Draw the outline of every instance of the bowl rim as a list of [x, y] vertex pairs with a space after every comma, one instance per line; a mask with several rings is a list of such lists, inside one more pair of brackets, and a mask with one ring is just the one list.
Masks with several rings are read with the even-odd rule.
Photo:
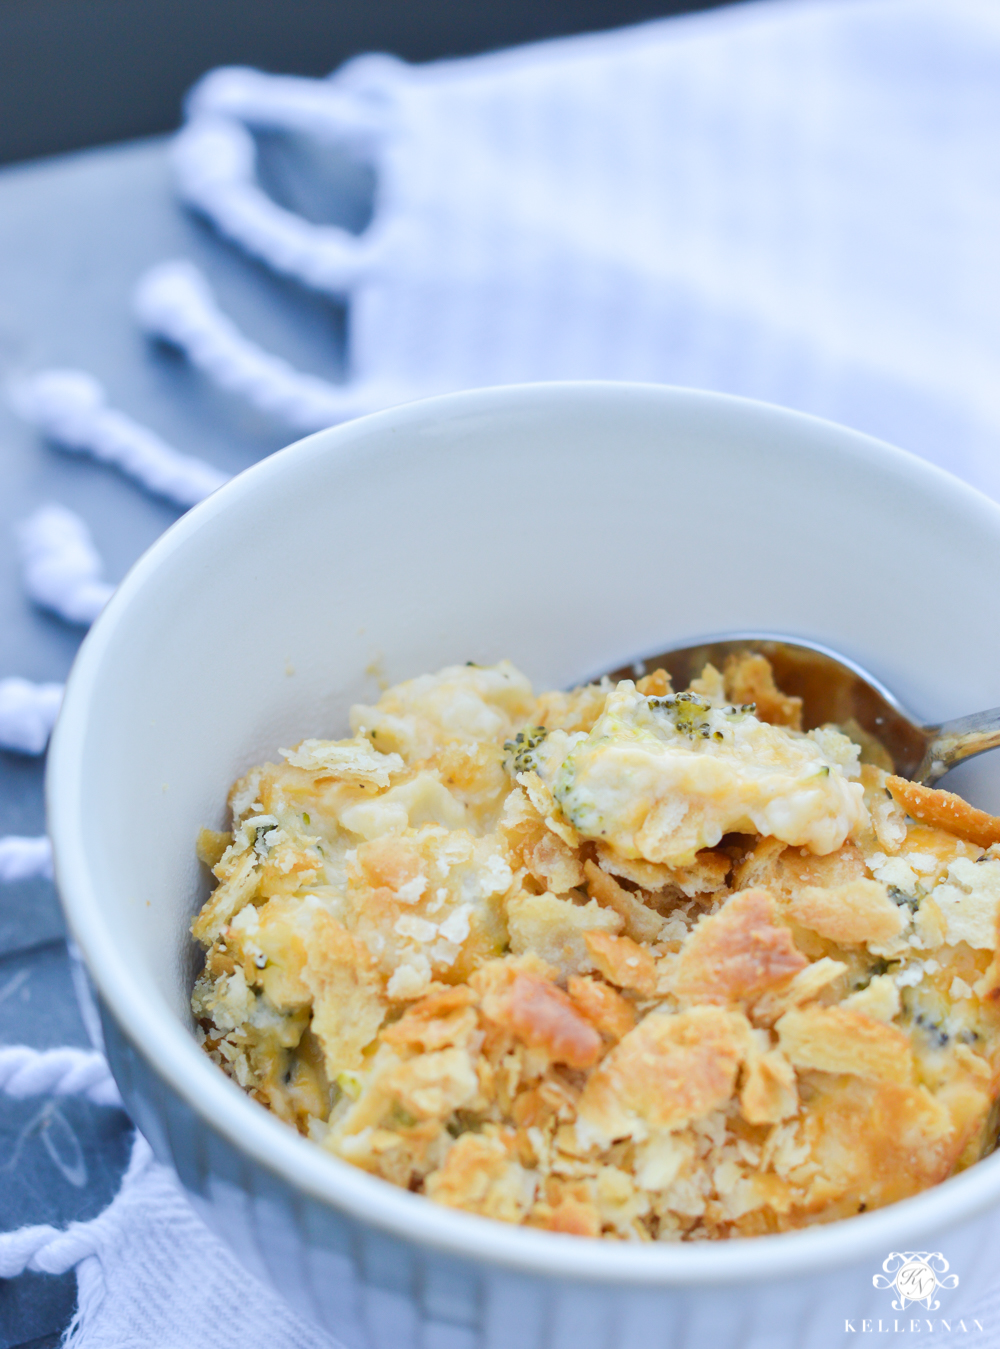
[[869, 1213], [786, 1233], [713, 1242], [635, 1244], [541, 1232], [445, 1208], [353, 1167], [304, 1138], [242, 1092], [207, 1057], [158, 993], [152, 998], [116, 947], [114, 932], [102, 914], [99, 892], [90, 875], [80, 809], [83, 790], [80, 775], [88, 708], [109, 643], [141, 598], [146, 581], [196, 533], [211, 527], [212, 519], [261, 491], [292, 462], [319, 456], [366, 454], [384, 431], [413, 428], [446, 414], [488, 410], [497, 404], [574, 401], [582, 395], [657, 400], [664, 405], [725, 405], [742, 416], [826, 431], [845, 448], [923, 484], [939, 505], [945, 497], [967, 512], [986, 514], [1000, 536], [1000, 507], [978, 490], [915, 455], [851, 429], [808, 414], [733, 395], [639, 382], [583, 380], [506, 385], [434, 396], [373, 413], [309, 435], [251, 465], [173, 523], [131, 567], [82, 644], [67, 681], [63, 703], [51, 741], [46, 772], [46, 798], [56, 880], [67, 921], [103, 1003], [123, 1035], [149, 1067], [202, 1122], [262, 1168], [306, 1196], [399, 1239], [464, 1259], [530, 1274], [606, 1284], [664, 1287], [734, 1285], [831, 1270], [905, 1246], [979, 1215], [1000, 1200], [1000, 1155], [989, 1156], [968, 1170], [914, 1196]]

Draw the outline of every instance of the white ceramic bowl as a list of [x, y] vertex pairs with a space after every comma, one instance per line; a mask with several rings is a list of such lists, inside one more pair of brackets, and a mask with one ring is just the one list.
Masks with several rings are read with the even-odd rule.
[[[511, 658], [541, 687], [558, 687], [676, 641], [737, 629], [765, 630], [817, 639], [859, 660], [929, 720], [1000, 703], [1000, 629], [993, 617], [1000, 566], [1000, 508], [927, 464], [851, 431], [783, 410], [721, 396], [657, 387], [586, 383], [518, 387], [460, 394], [394, 409], [317, 434], [253, 467], [180, 519], [133, 568], [88, 636], [73, 671], [49, 756], [48, 796], [58, 881], [68, 918], [101, 998], [109, 1055], [127, 1106], [160, 1159], [171, 1162], [200, 1211], [251, 1267], [353, 1349], [646, 1349], [837, 1344], [864, 1319], [899, 1316], [872, 1280], [890, 1251], [942, 1250], [961, 1283], [941, 1296], [941, 1316], [968, 1314], [994, 1263], [1000, 1155], [920, 1196], [868, 1215], [800, 1233], [711, 1244], [632, 1246], [540, 1233], [452, 1212], [363, 1174], [308, 1143], [229, 1082], [194, 1043], [188, 1001], [198, 956], [186, 930], [207, 889], [192, 848], [199, 826], [223, 826], [226, 788], [247, 767], [302, 737], [346, 734], [348, 704], [375, 696], [372, 663], [392, 682], [457, 661]], [[1000, 806], [999, 773], [988, 757], [964, 771], [966, 790], [980, 804]]]

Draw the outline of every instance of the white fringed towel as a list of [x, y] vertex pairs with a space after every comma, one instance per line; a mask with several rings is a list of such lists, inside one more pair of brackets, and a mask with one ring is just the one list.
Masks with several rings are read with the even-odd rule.
[[[202, 292], [147, 306], [141, 321], [187, 349], [207, 373], [302, 428], [440, 390], [537, 379], [589, 377], [660, 381], [749, 395], [825, 415], [902, 444], [998, 494], [1000, 324], [1000, 182], [992, 169], [1000, 110], [1000, 10], [993, 0], [777, 0], [471, 59], [414, 67], [383, 57], [361, 57], [325, 81], [276, 78], [241, 69], [216, 70], [196, 87], [174, 153], [181, 196], [235, 242], [280, 272], [350, 301], [350, 383], [322, 400], [273, 369], [252, 377], [265, 354], [223, 323]], [[255, 178], [253, 128], [302, 129], [372, 160], [378, 181], [374, 221], [360, 236], [298, 218], [267, 198]]]

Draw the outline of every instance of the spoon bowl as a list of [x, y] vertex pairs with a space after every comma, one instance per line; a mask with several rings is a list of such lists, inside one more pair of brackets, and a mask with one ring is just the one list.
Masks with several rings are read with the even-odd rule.
[[610, 680], [633, 679], [661, 667], [668, 672], [676, 688], [685, 688], [709, 663], [722, 671], [729, 657], [745, 654], [760, 654], [770, 661], [776, 684], [785, 694], [803, 699], [803, 730], [831, 723], [850, 730], [852, 721], [885, 748], [896, 774], [930, 786], [961, 761], [1000, 745], [1000, 707], [937, 725], [926, 726], [906, 710], [892, 692], [859, 665], [821, 644], [774, 634], [746, 632], [706, 638], [623, 665], [608, 673]]

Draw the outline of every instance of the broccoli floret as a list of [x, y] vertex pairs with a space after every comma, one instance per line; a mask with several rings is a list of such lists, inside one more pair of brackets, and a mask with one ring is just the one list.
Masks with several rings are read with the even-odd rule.
[[716, 708], [706, 699], [697, 694], [687, 691], [660, 697], [651, 697], [647, 700], [651, 711], [664, 714], [680, 733], [692, 739], [703, 738], [724, 739], [723, 733], [719, 729], [713, 730], [707, 716], [714, 710], [720, 712], [730, 721], [735, 721], [755, 712], [757, 705], [750, 703], [739, 707], [731, 706]]
[[529, 726], [518, 732], [514, 739], [505, 742], [504, 747], [506, 753], [505, 766], [509, 773], [514, 774], [536, 770], [538, 765], [536, 751], [548, 735], [548, 729], [540, 726]]

